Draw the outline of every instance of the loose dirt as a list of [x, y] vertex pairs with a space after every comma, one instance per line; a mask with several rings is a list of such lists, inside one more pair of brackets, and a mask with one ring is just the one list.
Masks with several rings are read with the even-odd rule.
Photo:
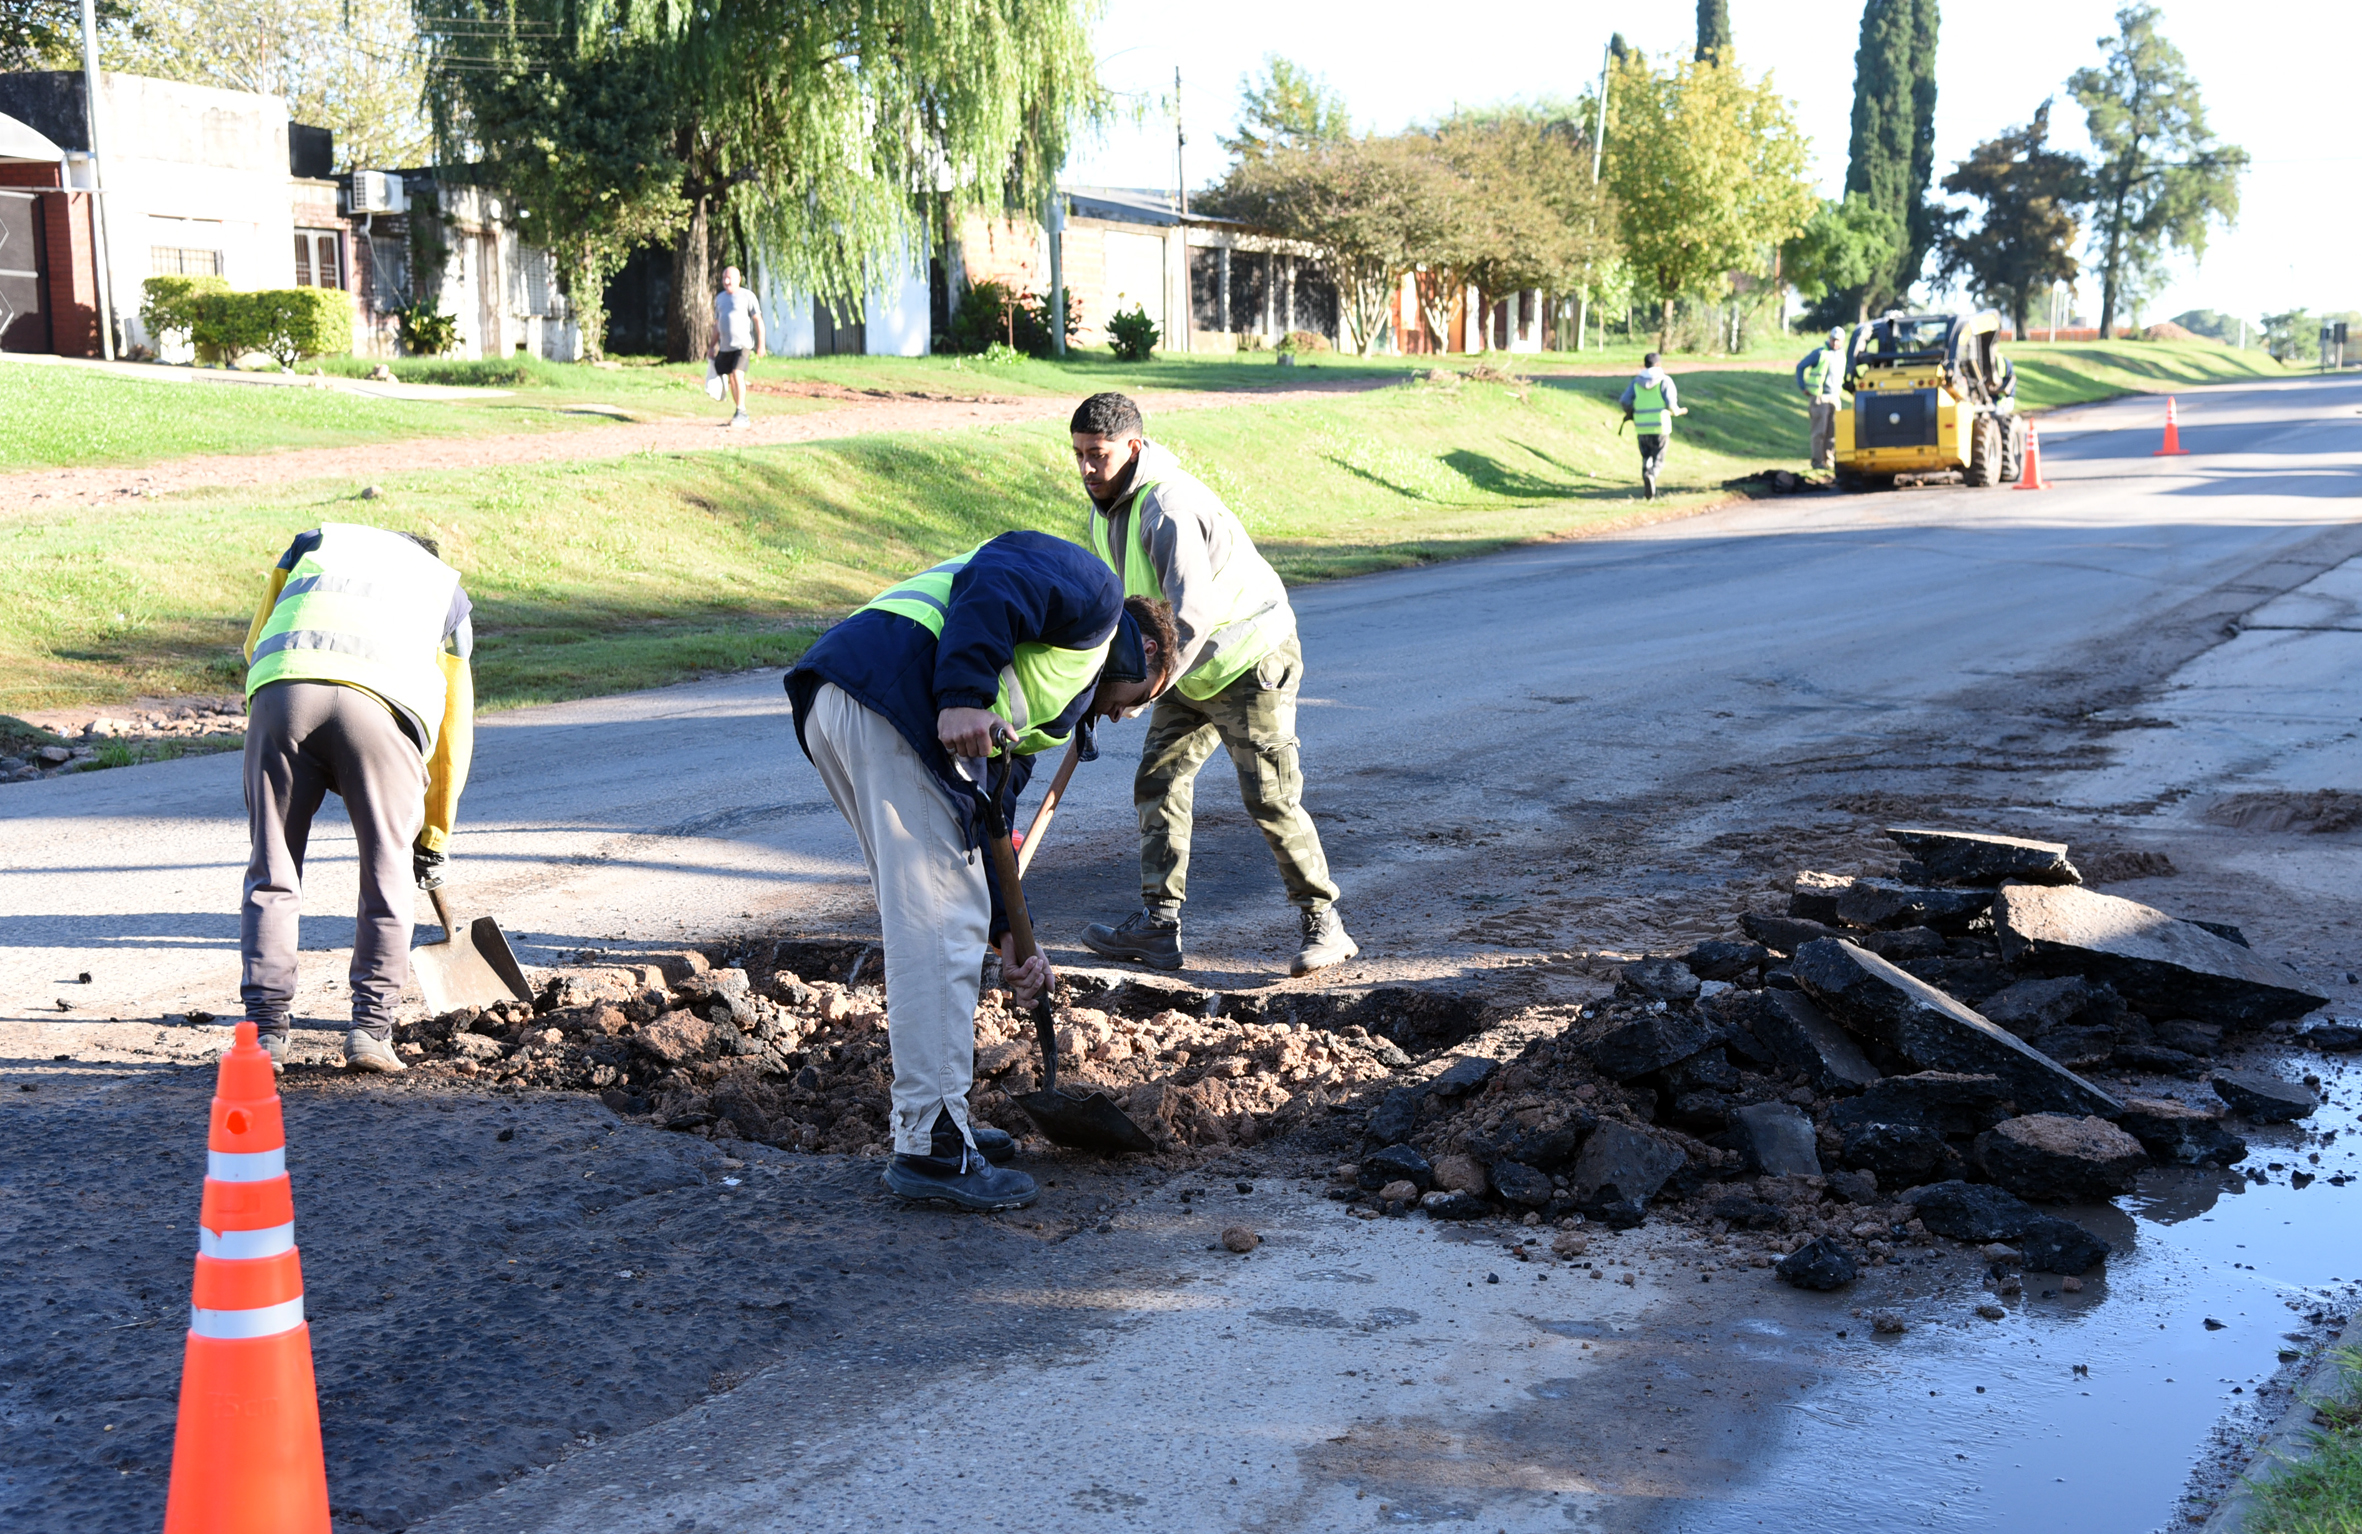
[[[639, 453], [681, 453], [783, 445], [872, 434], [930, 432], [1066, 418], [1075, 402], [1064, 396], [955, 398], [917, 395], [865, 396], [853, 391], [766, 386], [764, 391], [847, 400], [831, 408], [790, 415], [755, 415], [750, 427], [732, 430], [723, 419], [664, 420], [556, 431], [447, 439], [425, 438], [249, 455], [192, 456], [152, 465], [61, 468], [0, 475], [0, 512], [114, 504], [201, 488], [257, 489], [314, 478], [361, 480], [427, 470], [471, 469], [618, 458]], [[1386, 387], [1399, 379], [1354, 375], [1262, 389], [1148, 394], [1139, 399], [1149, 413], [1303, 402]]]

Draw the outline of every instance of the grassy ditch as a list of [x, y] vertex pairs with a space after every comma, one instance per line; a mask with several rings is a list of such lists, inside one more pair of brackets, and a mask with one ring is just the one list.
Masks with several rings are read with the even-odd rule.
[[2362, 1352], [2343, 1348], [2334, 1355], [2341, 1377], [2338, 1401], [2320, 1406], [2323, 1421], [2310, 1458], [2282, 1467], [2256, 1487], [2252, 1509], [2244, 1523], [2245, 1534], [2362, 1534], [2362, 1403], [2357, 1402], [2357, 1386], [2362, 1384]]

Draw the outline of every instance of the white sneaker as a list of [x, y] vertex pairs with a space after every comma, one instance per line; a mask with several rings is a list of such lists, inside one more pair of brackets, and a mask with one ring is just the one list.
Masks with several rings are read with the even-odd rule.
[[356, 1028], [349, 1031], [345, 1043], [345, 1056], [348, 1069], [363, 1073], [394, 1074], [406, 1071], [407, 1067], [395, 1052], [389, 1041], [378, 1040], [362, 1029]]
[[741, 410], [735, 414], [729, 424], [731, 428], [745, 428], [751, 426], [751, 419], [745, 411]]

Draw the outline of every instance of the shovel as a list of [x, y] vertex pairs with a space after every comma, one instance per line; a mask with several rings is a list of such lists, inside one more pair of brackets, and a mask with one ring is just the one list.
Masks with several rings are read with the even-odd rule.
[[[1051, 998], [1046, 991], [1033, 1009], [1033, 1022], [1044, 1065], [1042, 1087], [1014, 1098], [1047, 1137], [1059, 1145], [1108, 1154], [1151, 1153], [1155, 1147], [1143, 1131], [1101, 1091], [1081, 1095], [1057, 1090], [1058, 1057]], [[1038, 951], [1022, 891], [1020, 870], [1005, 817], [989, 791], [983, 796], [990, 849], [1012, 932], [1014, 957], [1021, 966]], [[1038, 815], [1027, 849], [1035, 847], [1034, 835], [1046, 828], [1046, 820]], [[1074, 759], [1071, 751], [1057, 781], [1062, 787]]]
[[437, 887], [428, 892], [445, 935], [443, 941], [418, 946], [411, 951], [412, 970], [431, 1015], [439, 1016], [464, 1007], [482, 1008], [514, 999], [530, 1005], [533, 998], [520, 966], [496, 920], [489, 916], [474, 918], [463, 938], [452, 916], [443, 888]]

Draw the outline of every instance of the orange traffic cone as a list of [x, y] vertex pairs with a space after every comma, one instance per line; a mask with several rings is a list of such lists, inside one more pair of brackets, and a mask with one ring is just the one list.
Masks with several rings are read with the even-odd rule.
[[253, 1022], [238, 1023], [232, 1048], [222, 1057], [211, 1113], [208, 1162], [164, 1534], [328, 1534], [329, 1514], [317, 1396], [285, 1157], [281, 1109], [269, 1056], [258, 1044]]
[[2053, 487], [2041, 478], [2039, 462], [2039, 446], [2038, 427], [2029, 419], [2026, 458], [2016, 490], [2046, 490]]
[[2179, 440], [2176, 402], [2174, 397], [2169, 396], [2162, 446], [2151, 456], [2173, 456], [2188, 455], [2187, 450], [2182, 447]]

